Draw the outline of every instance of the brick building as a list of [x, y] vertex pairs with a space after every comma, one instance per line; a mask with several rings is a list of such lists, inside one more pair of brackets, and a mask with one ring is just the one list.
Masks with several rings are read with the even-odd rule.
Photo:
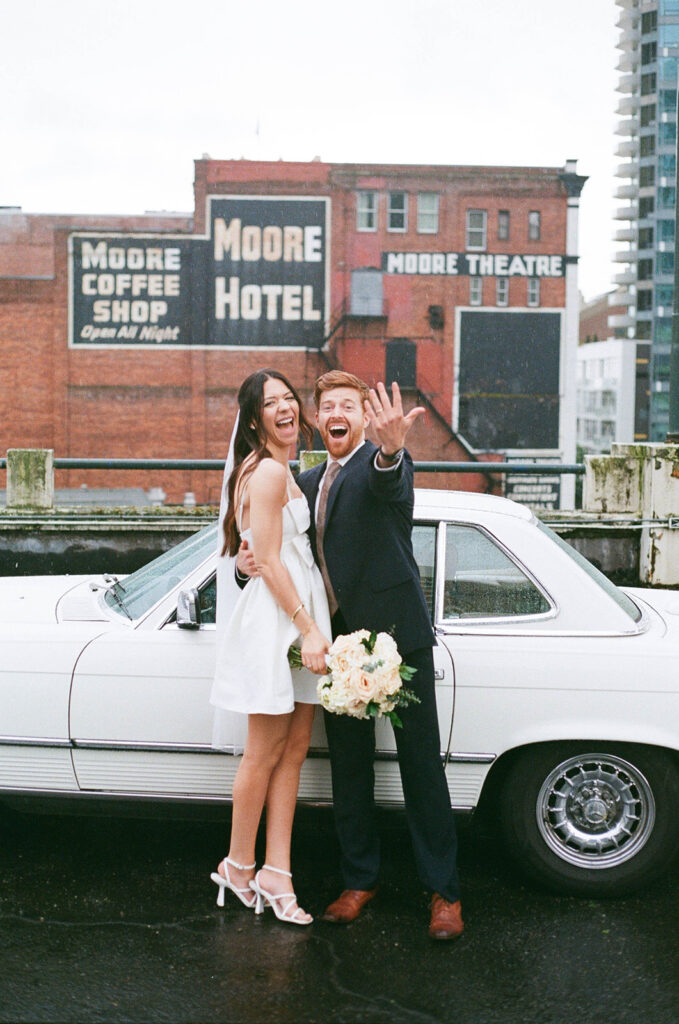
[[[446, 167], [197, 160], [194, 215], [150, 214], [138, 217], [26, 215], [17, 210], [0, 210], [0, 408], [4, 430], [0, 451], [10, 447], [50, 447], [61, 457], [223, 458], [234, 417], [238, 384], [251, 371], [266, 364], [285, 371], [309, 400], [315, 377], [330, 366], [344, 367], [370, 381], [399, 379], [409, 405], [424, 404], [428, 413], [414, 427], [409, 445], [415, 459], [492, 460], [517, 453], [573, 461], [577, 330], [577, 207], [583, 180], [569, 161], [564, 168]], [[192, 490], [199, 501], [217, 499], [220, 483], [218, 473], [69, 471], [58, 474], [58, 486], [162, 486], [173, 501]], [[490, 485], [484, 475], [419, 477], [417, 483], [485, 490]]]

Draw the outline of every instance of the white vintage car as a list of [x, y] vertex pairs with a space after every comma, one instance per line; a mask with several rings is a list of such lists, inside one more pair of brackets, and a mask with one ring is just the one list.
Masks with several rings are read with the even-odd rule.
[[[628, 893], [668, 865], [679, 841], [679, 593], [617, 588], [521, 505], [486, 495], [429, 490], [417, 492], [414, 546], [438, 639], [435, 655], [442, 757], [454, 809], [468, 813], [483, 803], [514, 856], [533, 875], [560, 891], [597, 895]], [[212, 713], [208, 701], [214, 662], [216, 526], [207, 527], [125, 579], [71, 577], [3, 578], [0, 583], [0, 800], [54, 797], [204, 802], [228, 801], [239, 757], [211, 749]], [[322, 716], [317, 713], [310, 753], [303, 770], [299, 799], [313, 804], [330, 803], [332, 795]], [[376, 796], [380, 805], [400, 805], [402, 793], [391, 727], [381, 720], [377, 726]]]

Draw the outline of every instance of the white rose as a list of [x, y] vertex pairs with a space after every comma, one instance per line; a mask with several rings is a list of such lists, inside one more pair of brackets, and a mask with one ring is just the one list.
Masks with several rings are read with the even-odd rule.
[[374, 656], [386, 662], [391, 665], [397, 665], [401, 663], [401, 660], [396, 643], [391, 635], [381, 631], [377, 636], [374, 651]]

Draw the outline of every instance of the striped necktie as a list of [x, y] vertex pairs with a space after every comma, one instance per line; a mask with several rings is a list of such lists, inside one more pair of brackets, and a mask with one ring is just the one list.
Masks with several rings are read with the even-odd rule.
[[317, 517], [316, 530], [316, 545], [318, 561], [328, 600], [331, 618], [339, 608], [329, 576], [323, 549], [323, 545], [328, 498], [330, 489], [341, 468], [339, 462], [333, 461], [327, 468], [322, 481]]

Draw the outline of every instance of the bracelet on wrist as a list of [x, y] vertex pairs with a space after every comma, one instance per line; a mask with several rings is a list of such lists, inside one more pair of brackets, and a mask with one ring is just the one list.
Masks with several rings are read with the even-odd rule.
[[291, 615], [290, 618], [291, 622], [294, 623], [295, 619], [299, 612], [304, 609], [304, 605], [301, 601], [300, 603]]
[[395, 452], [391, 454], [386, 454], [380, 446], [379, 455], [384, 461], [392, 463], [396, 462], [399, 458], [403, 452], [403, 448], [400, 448]]

